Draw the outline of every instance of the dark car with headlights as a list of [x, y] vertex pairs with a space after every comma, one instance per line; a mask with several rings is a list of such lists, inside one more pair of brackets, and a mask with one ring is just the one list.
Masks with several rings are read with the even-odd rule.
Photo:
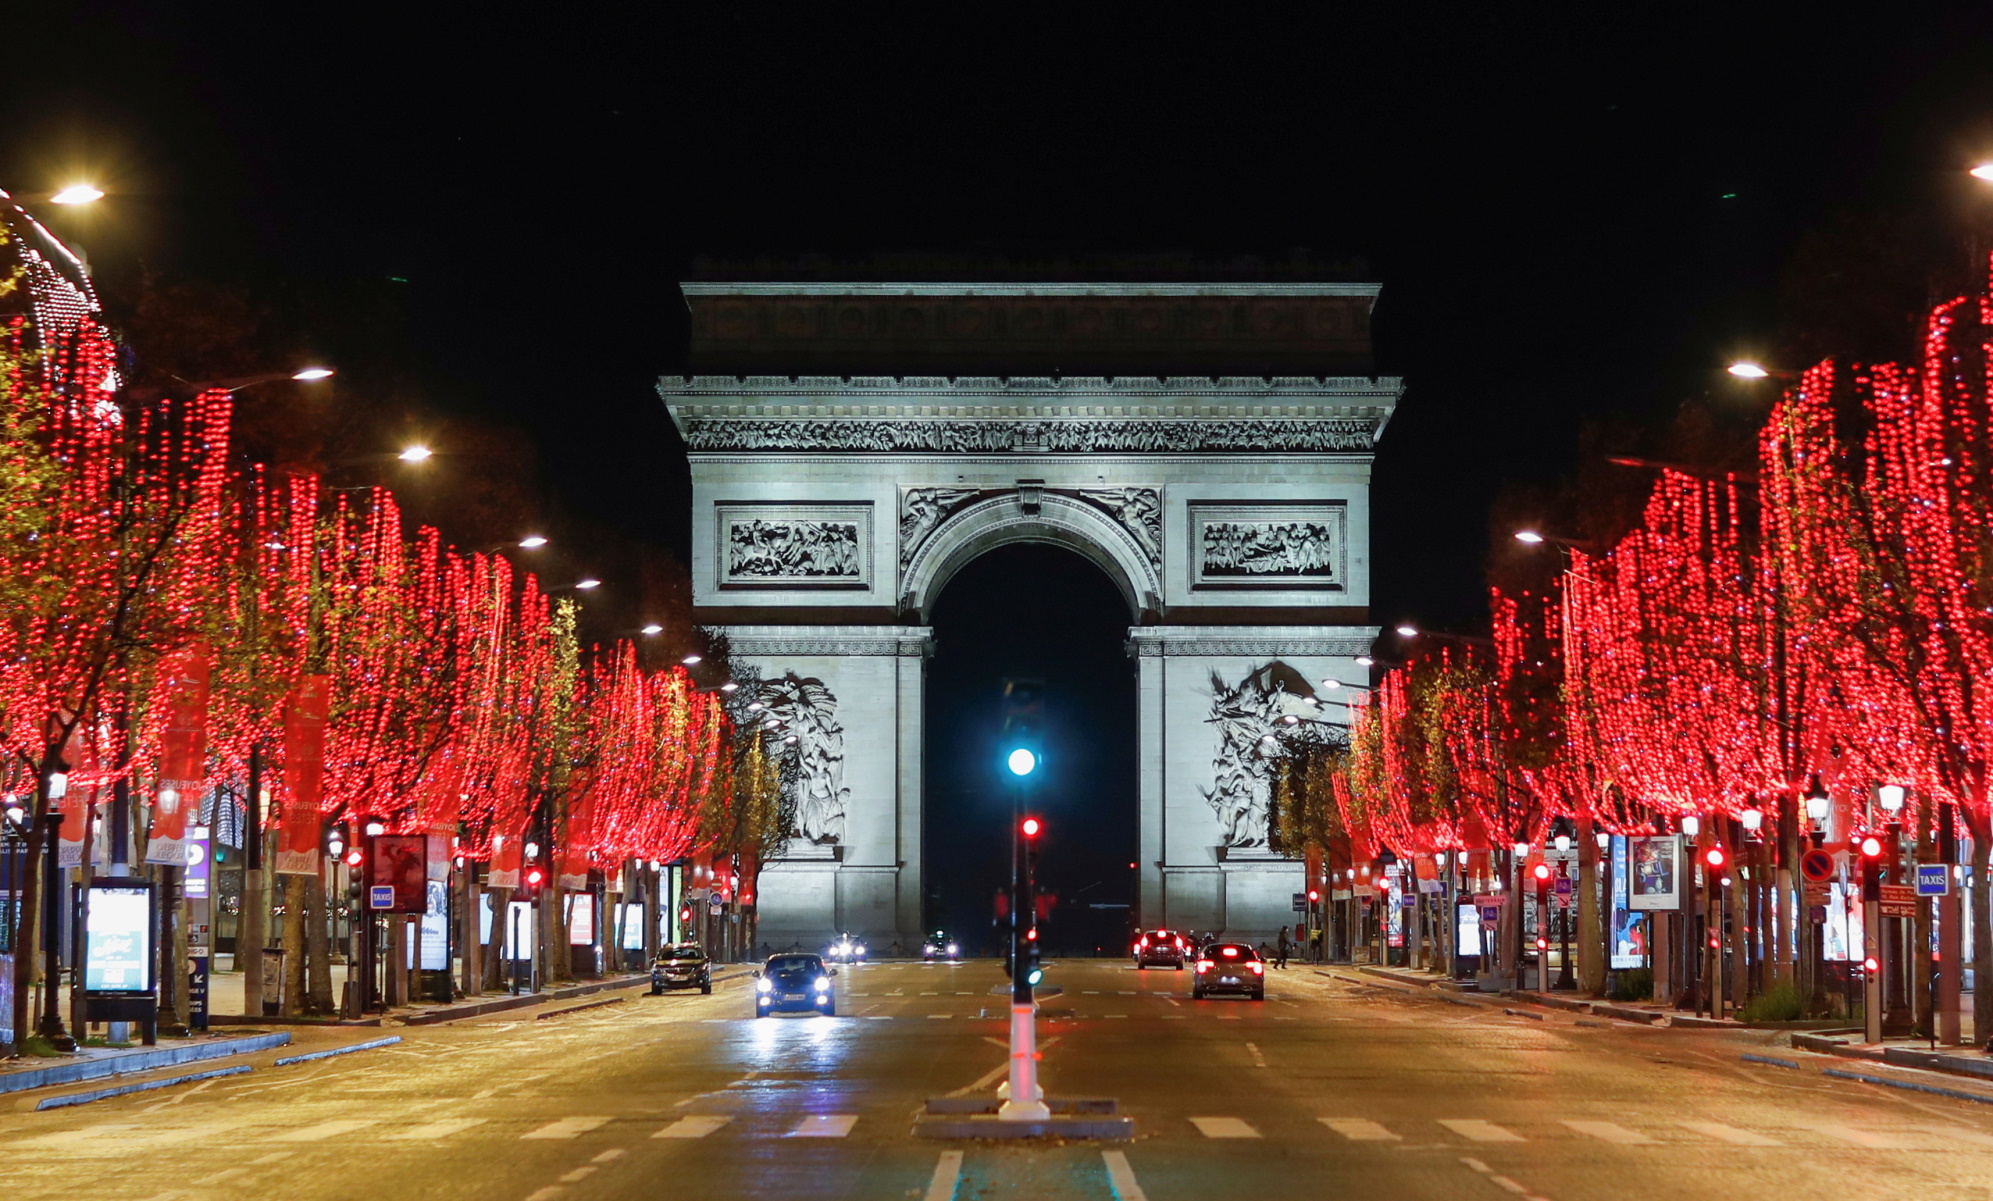
[[1204, 948], [1195, 962], [1192, 997], [1197, 1000], [1216, 993], [1229, 993], [1247, 996], [1254, 1000], [1264, 1000], [1264, 983], [1265, 965], [1256, 948], [1244, 943], [1220, 942]]
[[830, 1016], [835, 1014], [835, 997], [832, 984], [835, 968], [828, 966], [819, 955], [805, 953], [787, 953], [771, 956], [757, 974], [755, 989], [757, 1017], [779, 1012], [808, 1012]]
[[651, 995], [659, 995], [668, 990], [697, 987], [704, 994], [710, 995], [712, 991], [710, 959], [697, 943], [683, 943], [667, 946], [661, 949], [651, 968]]
[[1181, 971], [1184, 967], [1188, 952], [1188, 946], [1185, 939], [1175, 932], [1165, 929], [1158, 929], [1139, 935], [1134, 950], [1134, 957], [1137, 968], [1145, 970], [1152, 966], [1165, 966]]
[[952, 962], [960, 962], [960, 950], [959, 943], [946, 937], [942, 931], [936, 931], [932, 936], [924, 941], [923, 950], [923, 960], [929, 962], [941, 961]]

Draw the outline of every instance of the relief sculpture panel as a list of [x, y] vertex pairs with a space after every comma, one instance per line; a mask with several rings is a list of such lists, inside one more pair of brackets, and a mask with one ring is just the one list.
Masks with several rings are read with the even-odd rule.
[[1193, 505], [1190, 509], [1190, 585], [1194, 588], [1281, 587], [1341, 591], [1347, 583], [1346, 540], [1346, 511], [1341, 504], [1300, 505]]
[[717, 552], [721, 587], [826, 587], [863, 588], [870, 585], [870, 506], [756, 505], [722, 505], [716, 513]]

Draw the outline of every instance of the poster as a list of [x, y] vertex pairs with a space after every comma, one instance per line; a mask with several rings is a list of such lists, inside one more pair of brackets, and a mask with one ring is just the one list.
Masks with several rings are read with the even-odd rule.
[[450, 968], [450, 954], [449, 904], [447, 882], [431, 879], [426, 882], [426, 905], [421, 922], [421, 956], [420, 969], [428, 971], [444, 971]]
[[1629, 839], [1616, 835], [1610, 839], [1610, 872], [1612, 903], [1609, 967], [1613, 969], [1629, 969], [1644, 966], [1648, 952], [1648, 919], [1630, 908], [1630, 865]]
[[1683, 878], [1680, 837], [1675, 835], [1636, 837], [1629, 839], [1629, 909], [1635, 911], [1672, 910], [1680, 907]]
[[374, 911], [423, 914], [427, 907], [426, 893], [427, 875], [426, 869], [427, 839], [421, 835], [378, 835], [372, 841], [372, 854], [368, 864], [370, 895], [373, 888], [388, 887], [392, 889], [392, 905], [369, 904]]
[[621, 930], [621, 946], [623, 950], [640, 951], [645, 948], [643, 904], [626, 902], [623, 906], [624, 915]]
[[1478, 907], [1471, 905], [1461, 905], [1456, 908], [1456, 955], [1463, 957], [1478, 956], [1482, 954], [1481, 941], [1481, 924]]
[[84, 960], [84, 983], [87, 993], [151, 993], [153, 989], [152, 923], [151, 885], [141, 882], [129, 883], [93, 883], [88, 891]]
[[1829, 892], [1825, 923], [1823, 927], [1823, 958], [1828, 961], [1843, 962], [1861, 957], [1857, 950], [1864, 945], [1860, 903], [1848, 886], [1835, 882], [1828, 885]]
[[566, 894], [565, 899], [570, 944], [577, 946], [593, 945], [595, 939], [595, 907], [593, 894], [584, 892]]

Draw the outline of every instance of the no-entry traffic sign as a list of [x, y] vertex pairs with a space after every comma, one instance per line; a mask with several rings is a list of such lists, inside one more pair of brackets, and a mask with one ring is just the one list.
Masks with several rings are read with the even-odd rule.
[[1832, 855], [1825, 850], [1813, 849], [1804, 853], [1800, 860], [1801, 872], [1806, 879], [1816, 882], [1825, 882], [1831, 879], [1834, 873], [1834, 860]]

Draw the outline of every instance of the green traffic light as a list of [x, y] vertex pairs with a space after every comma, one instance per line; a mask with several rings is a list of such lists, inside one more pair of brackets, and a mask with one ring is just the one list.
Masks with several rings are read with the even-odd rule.
[[1038, 764], [1038, 758], [1031, 749], [1019, 747], [1011, 751], [1007, 758], [1007, 766], [1014, 775], [1021, 777], [1027, 776], [1033, 772]]
[[1027, 972], [1026, 979], [1028, 984], [1035, 986], [1041, 983], [1044, 975], [1042, 969], [1034, 968]]

